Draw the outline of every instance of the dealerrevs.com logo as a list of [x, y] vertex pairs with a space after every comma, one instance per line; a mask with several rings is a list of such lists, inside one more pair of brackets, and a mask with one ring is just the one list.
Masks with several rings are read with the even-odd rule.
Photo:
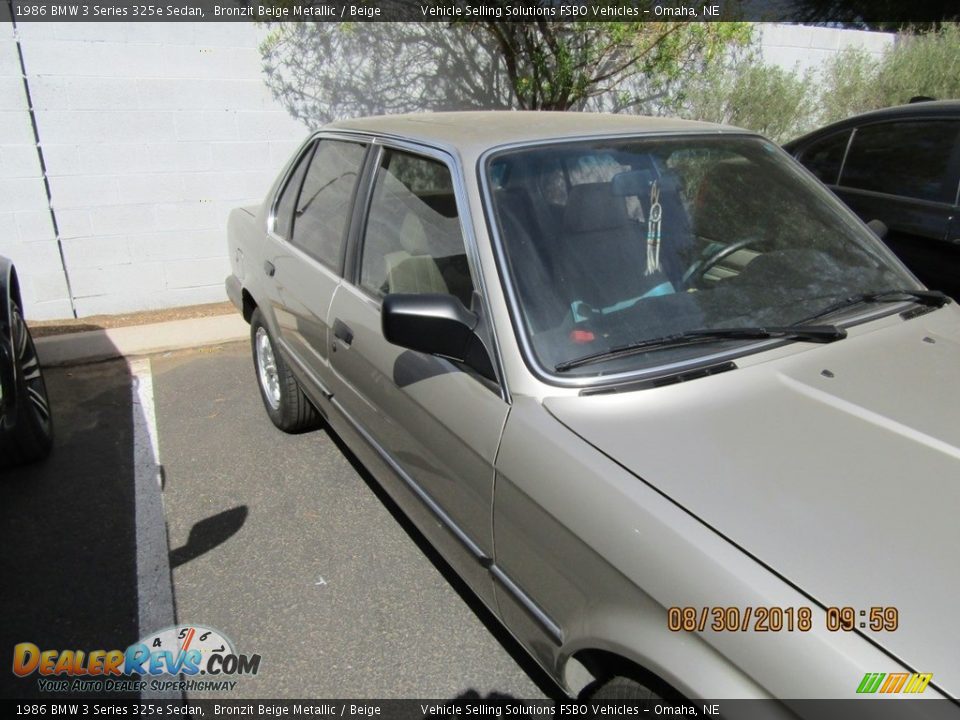
[[[24, 642], [15, 645], [13, 655], [13, 673], [22, 679], [37, 674], [39, 690], [59, 692], [140, 692], [148, 688], [155, 690], [232, 690], [237, 684], [236, 676], [254, 675], [258, 674], [261, 658], [259, 654], [238, 654], [229, 639], [216, 630], [198, 625], [171, 626], [145, 637], [123, 650], [93, 650], [49, 649], [43, 650], [34, 643]], [[191, 679], [179, 680], [175, 676], [183, 676]]]
[[860, 694], [919, 694], [924, 692], [932, 678], [933, 673], [866, 673], [860, 683], [856, 692]]

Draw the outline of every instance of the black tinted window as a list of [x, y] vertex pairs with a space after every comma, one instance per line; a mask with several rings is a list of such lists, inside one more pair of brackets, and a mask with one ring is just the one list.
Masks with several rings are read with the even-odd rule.
[[823, 182], [829, 184], [836, 184], [839, 174], [851, 131], [847, 130], [815, 141], [809, 145], [799, 154], [798, 159]]
[[844, 186], [935, 201], [953, 202], [956, 191], [956, 182], [948, 180], [947, 173], [960, 126], [959, 122], [946, 120], [892, 122], [865, 126], [856, 130], [844, 167], [841, 182]]
[[313, 147], [312, 145], [299, 158], [296, 167], [290, 176], [276, 204], [275, 211], [274, 232], [281, 237], [289, 239], [293, 218], [293, 210]]
[[441, 293], [455, 295], [469, 308], [473, 289], [450, 173], [446, 165], [438, 161], [397, 151], [387, 151], [379, 169], [366, 227], [361, 265], [361, 285], [376, 296], [392, 293]]
[[292, 242], [319, 260], [332, 267], [339, 267], [341, 254], [352, 206], [352, 202], [366, 148], [360, 144], [331, 140], [320, 140], [313, 156], [296, 203], [292, 234]]

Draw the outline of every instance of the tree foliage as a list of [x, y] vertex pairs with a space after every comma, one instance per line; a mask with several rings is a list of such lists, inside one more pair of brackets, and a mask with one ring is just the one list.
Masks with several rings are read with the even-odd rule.
[[741, 51], [729, 53], [726, 57], [708, 65], [699, 73], [688, 78], [664, 104], [664, 112], [687, 118], [732, 125], [758, 131], [775, 140], [785, 141], [809, 129], [816, 106], [816, 96], [813, 72], [802, 73], [763, 63], [758, 47], [750, 47]]
[[941, 99], [960, 98], [960, 24], [946, 23], [929, 32], [899, 34], [895, 43], [878, 59], [856, 49], [843, 51], [825, 64], [820, 121], [830, 122], [861, 112], [904, 103], [917, 96], [925, 96]]
[[314, 127], [338, 118], [427, 110], [504, 109], [510, 107], [510, 91], [506, 82], [501, 59], [493, 49], [490, 40], [465, 25], [444, 30], [446, 26], [436, 23], [282, 23], [273, 27], [260, 47], [267, 85], [293, 116]]
[[482, 31], [495, 39], [513, 91], [515, 106], [524, 109], [564, 110], [583, 107], [592, 102], [601, 104], [614, 96], [620, 106], [641, 103], [650, 97], [662, 93], [686, 71], [707, 58], [719, 55], [728, 43], [746, 41], [750, 28], [742, 23], [645, 22], [541, 22], [483, 23]]
[[761, 132], [777, 140], [788, 140], [816, 127], [867, 111], [905, 103], [917, 95], [941, 99], [960, 98], [960, 24], [944, 23], [933, 31], [900, 33], [893, 44], [879, 57], [859, 48], [848, 48], [836, 54], [817, 71], [787, 70], [763, 63], [759, 49], [754, 47], [728, 54], [723, 61], [704, 68], [700, 74], [692, 76], [664, 103], [664, 111], [684, 117], [732, 124]]
[[498, 109], [502, 108], [557, 110], [595, 108], [618, 110], [637, 106], [666, 92], [686, 71], [721, 53], [729, 43], [745, 42], [750, 30], [745, 23], [476, 21], [472, 22], [340, 23], [286, 23], [274, 25], [261, 47], [267, 82], [276, 97], [297, 117], [314, 126], [340, 117], [421, 110]]

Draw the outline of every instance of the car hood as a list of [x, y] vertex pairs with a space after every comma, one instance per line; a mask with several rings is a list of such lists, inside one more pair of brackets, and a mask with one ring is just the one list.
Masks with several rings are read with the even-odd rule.
[[755, 356], [741, 359], [737, 370], [684, 383], [617, 394], [546, 398], [543, 405], [564, 425], [803, 590], [823, 606], [850, 607], [869, 613], [871, 607], [895, 607], [899, 610], [899, 628], [894, 632], [859, 630], [918, 672], [933, 672], [933, 683], [953, 696], [960, 697], [960, 563], [956, 557], [960, 542], [960, 311], [952, 306], [906, 322], [890, 318], [852, 329], [848, 339], [824, 346], [792, 345], [774, 359]]

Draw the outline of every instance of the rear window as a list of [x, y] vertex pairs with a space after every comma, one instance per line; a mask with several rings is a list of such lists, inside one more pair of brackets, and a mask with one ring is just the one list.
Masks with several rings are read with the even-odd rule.
[[301, 155], [282, 192], [277, 201], [274, 214], [275, 218], [273, 230], [277, 235], [285, 239], [289, 239], [293, 221], [293, 210], [313, 148], [313, 145]]
[[366, 149], [364, 145], [345, 141], [321, 139], [315, 150], [295, 204], [291, 237], [293, 243], [318, 260], [335, 269], [339, 266], [354, 195]]

